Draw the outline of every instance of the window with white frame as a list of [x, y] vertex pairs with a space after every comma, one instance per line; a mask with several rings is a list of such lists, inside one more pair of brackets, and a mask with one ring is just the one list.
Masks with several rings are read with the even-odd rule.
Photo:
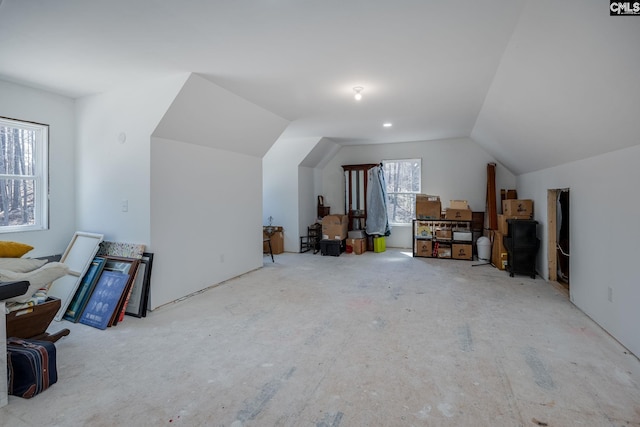
[[8, 232], [47, 229], [48, 223], [48, 125], [34, 123], [0, 117], [0, 232]]
[[396, 224], [409, 224], [415, 217], [415, 196], [421, 192], [421, 159], [404, 159], [400, 160], [383, 160], [383, 167], [387, 193], [387, 207], [389, 223]]

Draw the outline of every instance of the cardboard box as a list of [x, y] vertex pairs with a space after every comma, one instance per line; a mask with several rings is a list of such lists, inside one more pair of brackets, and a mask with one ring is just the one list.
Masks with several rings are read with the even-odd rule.
[[485, 225], [484, 222], [484, 215], [485, 217], [484, 212], [480, 212], [474, 211], [472, 213], [472, 223], [471, 225], [472, 231], [482, 231]]
[[503, 235], [507, 235], [508, 233], [508, 225], [506, 221], [507, 217], [503, 214], [498, 214], [497, 217], [497, 231]]
[[346, 236], [350, 239], [362, 239], [366, 237], [365, 232], [364, 230], [351, 230], [353, 231], [348, 231], [348, 236]]
[[433, 248], [432, 241], [430, 240], [416, 239], [415, 244], [415, 251], [413, 255], [423, 257], [432, 257]]
[[352, 247], [352, 252], [358, 255], [359, 255], [365, 252], [366, 250], [366, 239], [364, 238], [348, 238], [346, 241], [346, 245]]
[[509, 199], [517, 199], [517, 191], [514, 189], [501, 189], [501, 198], [502, 200]]
[[456, 259], [469, 260], [473, 259], [473, 245], [469, 243], [470, 244], [465, 244], [453, 243], [452, 246], [452, 258]]
[[510, 217], [519, 216], [526, 216], [528, 220], [533, 217], [533, 200], [515, 199], [508, 200], [502, 200], [502, 210], [503, 215]]
[[437, 229], [436, 232], [436, 239], [445, 240], [451, 240], [452, 238], [452, 230], [448, 229]]
[[507, 266], [508, 254], [503, 242], [504, 235], [496, 230], [491, 233], [492, 247], [492, 262], [497, 268], [501, 270], [505, 270]]
[[[282, 254], [284, 251], [284, 244], [283, 227], [279, 226], [263, 226], [263, 239], [267, 238], [270, 234], [272, 252], [274, 255], [278, 254]], [[263, 253], [269, 253], [269, 248], [268, 243], [263, 241]], [[267, 231], [269, 228], [270, 233]]]
[[465, 200], [450, 200], [450, 204], [449, 207], [453, 209], [468, 209], [468, 202]]
[[348, 230], [348, 215], [328, 215], [322, 218], [322, 234], [323, 239], [338, 240], [343, 240], [347, 238]]
[[451, 208], [447, 208], [445, 212], [445, 219], [449, 220], [470, 221], [472, 220], [472, 211], [468, 208], [461, 209]]
[[498, 231], [507, 237], [508, 233], [508, 225], [507, 220], [510, 219], [530, 219], [530, 217], [528, 216], [508, 216], [503, 214], [499, 214], [497, 215], [498, 221]]
[[416, 219], [441, 219], [441, 204], [439, 196], [428, 195], [424, 194], [416, 194]]
[[374, 248], [374, 252], [378, 253], [385, 252], [386, 248], [386, 244], [385, 237], [383, 236], [378, 236], [380, 237], [375, 237], [373, 238]]
[[438, 253], [437, 251], [438, 258], [451, 258], [452, 253], [451, 250], [452, 250], [451, 246], [439, 245], [438, 248]]

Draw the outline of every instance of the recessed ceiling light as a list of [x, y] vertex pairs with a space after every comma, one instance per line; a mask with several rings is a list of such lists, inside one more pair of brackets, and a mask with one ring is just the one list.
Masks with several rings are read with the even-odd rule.
[[392, 123], [385, 123], [384, 122], [383, 127], [388, 127], [386, 128], [392, 127]]

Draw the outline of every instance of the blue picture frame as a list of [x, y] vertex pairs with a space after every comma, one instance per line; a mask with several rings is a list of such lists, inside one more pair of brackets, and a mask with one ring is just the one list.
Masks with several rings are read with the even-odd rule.
[[91, 263], [80, 284], [63, 317], [63, 319], [76, 323], [78, 322], [93, 292], [104, 267], [106, 260], [101, 257], [95, 257]]
[[94, 291], [89, 300], [84, 310], [80, 319], [80, 323], [100, 329], [106, 329], [119, 305], [121, 298], [129, 280], [129, 275], [122, 272], [103, 270]]

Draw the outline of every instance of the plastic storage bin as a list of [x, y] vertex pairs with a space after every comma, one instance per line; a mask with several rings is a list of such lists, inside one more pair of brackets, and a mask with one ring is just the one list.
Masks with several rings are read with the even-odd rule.
[[477, 247], [478, 259], [485, 261], [491, 261], [491, 243], [490, 239], [484, 236], [478, 238], [476, 243]]

